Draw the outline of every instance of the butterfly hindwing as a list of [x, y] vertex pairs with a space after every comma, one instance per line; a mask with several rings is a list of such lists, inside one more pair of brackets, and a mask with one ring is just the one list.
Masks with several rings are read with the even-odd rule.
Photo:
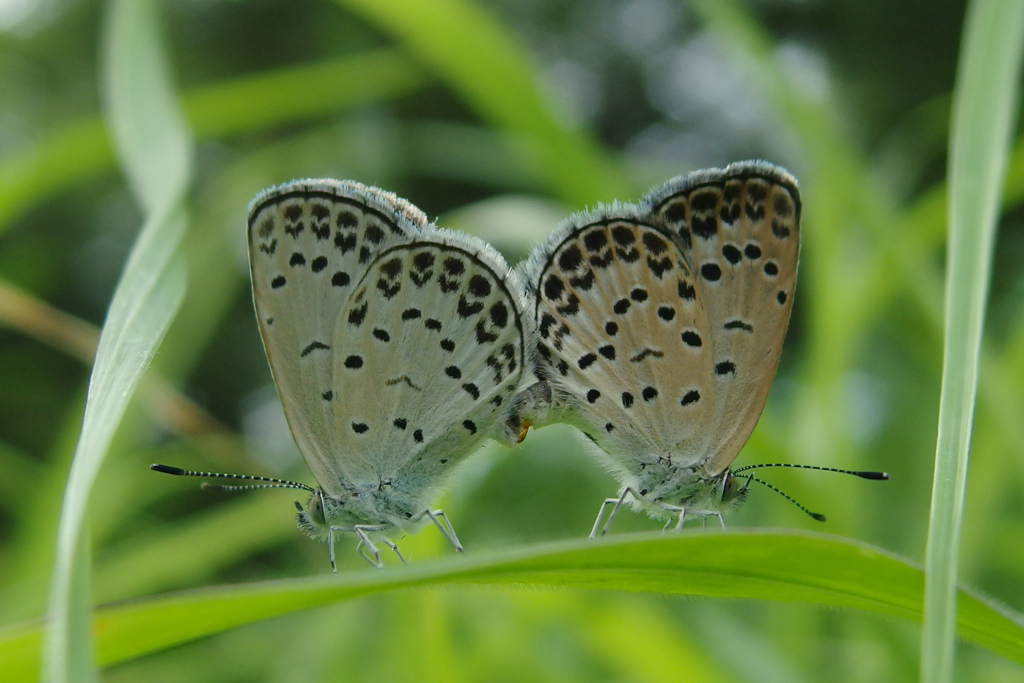
[[498, 437], [512, 397], [529, 371], [526, 360], [528, 335], [523, 314], [523, 296], [518, 281], [498, 254], [475, 238], [432, 229], [408, 242], [381, 251], [356, 286], [353, 295], [339, 316], [332, 337], [335, 351], [333, 373], [322, 394], [333, 410], [339, 449], [358, 470], [347, 473], [352, 482], [375, 476], [398, 488], [417, 489], [458, 463], [486, 437]]
[[335, 414], [314, 388], [333, 372], [335, 322], [358, 282], [380, 250], [418, 235], [427, 223], [426, 217], [412, 205], [387, 192], [351, 181], [307, 180], [285, 184], [260, 193], [250, 204], [248, 223], [249, 254], [254, 300], [261, 334], [289, 426], [303, 457], [319, 482], [336, 481], [342, 473], [335, 436]]
[[539, 338], [538, 357], [556, 407], [549, 420], [575, 423], [599, 445], [624, 483], [633, 482], [654, 462], [668, 480], [674, 471], [692, 471], [694, 480], [715, 478], [726, 469], [746, 442], [762, 410], [775, 372], [793, 301], [799, 245], [799, 197], [795, 181], [786, 172], [761, 162], [742, 162], [721, 170], [704, 171], [671, 180], [635, 204], [618, 204], [573, 217], [533, 253], [524, 270]]
[[644, 218], [627, 209], [606, 211], [597, 221], [586, 215], [574, 217], [555, 234], [544, 258], [533, 263], [536, 288], [532, 293], [540, 339], [540, 356], [546, 360], [553, 383], [572, 397], [571, 419], [616, 459], [637, 462], [653, 460], [672, 451], [678, 443], [694, 438], [706, 420], [710, 397], [701, 395], [708, 382], [709, 345], [699, 331], [707, 326], [706, 314], [694, 290], [695, 278], [673, 238]]
[[650, 212], [688, 248], [685, 253], [695, 274], [700, 298], [707, 310], [714, 392], [712, 418], [696, 447], [710, 458], [706, 469], [715, 474], [729, 466], [749, 437], [763, 409], [777, 366], [792, 309], [799, 251], [799, 196], [795, 180], [782, 170], [761, 162], [735, 164], [722, 171], [710, 171], [670, 181], [648, 198]]

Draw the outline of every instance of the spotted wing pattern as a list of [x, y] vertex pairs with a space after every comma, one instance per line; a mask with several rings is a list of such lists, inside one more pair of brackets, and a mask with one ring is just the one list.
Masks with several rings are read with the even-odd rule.
[[265, 349], [293, 436], [310, 469], [322, 486], [339, 478], [334, 412], [311, 387], [318, 386], [333, 372], [332, 346], [336, 321], [378, 252], [393, 244], [408, 241], [423, 231], [428, 221], [421, 211], [395, 195], [351, 181], [307, 180], [285, 184], [258, 194], [249, 206], [248, 243], [254, 302]]
[[695, 279], [673, 238], [640, 218], [625, 216], [578, 221], [551, 253], [537, 280], [539, 286], [535, 292], [540, 355], [549, 365], [553, 383], [575, 400], [570, 419], [612, 454], [628, 453], [630, 459], [645, 462], [671, 453], [677, 444], [696, 439], [712, 405], [708, 392], [711, 345], [702, 331], [707, 328], [707, 315], [695, 292]]
[[409, 242], [381, 251], [355, 287], [355, 292], [338, 317], [332, 337], [333, 372], [319, 379], [316, 396], [333, 411], [337, 447], [345, 456], [345, 479], [359, 488], [380, 483], [413, 497], [429, 487], [431, 482], [471, 452], [486, 437], [500, 437], [512, 398], [529, 376], [527, 353], [532, 340], [524, 321], [525, 299], [517, 278], [494, 250], [474, 238], [431, 229]]
[[708, 314], [714, 401], [711, 418], [698, 448], [702, 458], [710, 457], [706, 470], [714, 475], [728, 467], [750, 436], [763, 409], [775, 374], [791, 314], [797, 275], [799, 252], [800, 201], [796, 181], [786, 172], [765, 163], [735, 164], [720, 172], [706, 172], [669, 183], [648, 198], [648, 211], [678, 237], [699, 284], [700, 298]]
[[635, 205], [617, 205], [570, 218], [529, 260], [524, 269], [539, 335], [540, 370], [567, 405], [552, 417], [576, 423], [607, 453], [609, 465], [627, 477], [650, 464], [667, 460], [677, 467], [698, 468], [713, 476], [727, 467], [747, 440], [763, 408], [775, 372], [792, 305], [798, 255], [799, 200], [795, 182], [787, 173], [765, 163], [747, 162], [671, 180]]

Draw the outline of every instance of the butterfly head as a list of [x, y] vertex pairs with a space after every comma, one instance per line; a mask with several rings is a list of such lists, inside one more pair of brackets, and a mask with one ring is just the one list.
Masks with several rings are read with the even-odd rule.
[[297, 526], [312, 538], [323, 541], [327, 541], [332, 527], [348, 527], [369, 522], [376, 522], [380, 520], [372, 517], [367, 519], [365, 515], [357, 515], [340, 500], [318, 488], [313, 493], [307, 505], [303, 507], [297, 500], [295, 504], [299, 512], [296, 516]]
[[750, 481], [748, 478], [736, 477], [731, 470], [726, 469], [721, 476], [720, 491], [721, 491], [720, 498], [721, 506], [725, 509], [733, 510], [740, 506], [746, 499], [748, 493]]
[[[299, 528], [313, 538], [325, 540], [329, 534], [329, 526], [326, 521], [328, 516], [325, 512], [325, 500], [329, 501], [333, 499], [324, 495], [320, 489], [314, 491], [307, 506], [303, 507], [297, 500], [295, 505], [299, 512], [296, 516], [296, 521]], [[331, 507], [331, 502], [326, 504]]]

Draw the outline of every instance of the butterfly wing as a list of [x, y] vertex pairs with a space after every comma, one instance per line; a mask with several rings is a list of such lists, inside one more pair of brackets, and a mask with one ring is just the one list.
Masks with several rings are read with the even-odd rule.
[[335, 416], [330, 404], [323, 401], [320, 387], [333, 372], [332, 346], [336, 321], [376, 254], [393, 243], [410, 240], [428, 224], [425, 216], [412, 205], [391, 194], [350, 181], [310, 180], [287, 183], [259, 194], [249, 206], [248, 243], [254, 302], [263, 342], [286, 417], [298, 447], [318, 482], [332, 491], [343, 472], [335, 436]]
[[527, 377], [528, 334], [521, 285], [499, 254], [478, 239], [430, 228], [408, 242], [382, 250], [371, 263], [339, 317], [332, 336], [333, 375], [323, 377], [316, 396], [332, 409], [337, 430], [336, 445], [365, 475], [416, 496], [468, 454], [487, 436], [495, 437], [503, 430], [511, 398]]
[[709, 459], [704, 469], [714, 475], [728, 467], [750, 436], [763, 409], [777, 366], [792, 310], [799, 252], [800, 198], [796, 180], [782, 169], [763, 162], [741, 162], [720, 170], [705, 171], [672, 180], [646, 198], [646, 210], [678, 238], [696, 278], [699, 295], [708, 315], [712, 409], [709, 423], [693, 444], [694, 451]]
[[729, 465], [749, 437], [763, 408], [775, 372], [792, 305], [798, 255], [799, 197], [795, 181], [785, 172], [765, 163], [748, 162], [672, 180], [636, 205], [619, 204], [572, 218], [534, 252], [524, 269], [539, 336], [538, 354], [554, 394], [567, 397], [551, 418], [576, 424], [609, 455], [608, 465], [628, 476], [663, 458], [671, 458], [672, 466], [701, 468], [706, 475], [716, 475]]
[[709, 341], [700, 332], [707, 328], [707, 314], [696, 292], [696, 279], [675, 240], [634, 206], [618, 205], [605, 210], [571, 217], [533, 256], [525, 268], [533, 286], [531, 298], [539, 334], [539, 352], [556, 394], [567, 394], [569, 404], [560, 417], [580, 427], [611, 456], [608, 463], [613, 469], [631, 471], [671, 454], [677, 444], [694, 440], [708, 421], [712, 402], [705, 389], [710, 383], [711, 354]]

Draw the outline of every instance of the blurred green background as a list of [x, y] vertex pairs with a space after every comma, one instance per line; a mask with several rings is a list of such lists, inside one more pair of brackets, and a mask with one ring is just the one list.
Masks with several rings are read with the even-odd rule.
[[[326, 548], [295, 531], [290, 491], [221, 495], [148, 471], [149, 462], [311, 480], [287, 432], [259, 339], [248, 289], [243, 225], [247, 201], [262, 187], [300, 177], [350, 178], [396, 191], [440, 223], [490, 240], [515, 264], [567, 214], [604, 200], [633, 199], [671, 175], [762, 157], [787, 168], [801, 180], [805, 207], [804, 245], [794, 317], [767, 410], [737, 463], [786, 462], [889, 471], [888, 484], [814, 472], [764, 471], [764, 477], [830, 520], [821, 526], [767, 490], [756, 491], [729, 525], [823, 530], [868, 542], [919, 561], [924, 554], [941, 366], [945, 167], [950, 96], [965, 9], [962, 2], [579, 0], [190, 2], [161, 6], [169, 62], [197, 145], [187, 244], [191, 278], [184, 305], [130, 409], [101, 474], [91, 508], [94, 598], [103, 603], [186, 587], [327, 573]], [[106, 670], [104, 681], [210, 680], [896, 681], [916, 678], [919, 626], [876, 616], [793, 604], [687, 600], [656, 596], [459, 588], [370, 598], [261, 623]], [[38, 617], [44, 609], [61, 498], [78, 432], [95, 335], [142, 217], [116, 166], [102, 122], [99, 70], [104, 4], [79, 0], [0, 0], [0, 603], [0, 625]], [[961, 580], [1016, 608], [1024, 608], [1024, 480], [1024, 270], [1024, 143], [1016, 144], [1011, 163], [994, 269], [961, 555]], [[468, 551], [584, 536], [614, 482], [584, 455], [570, 429], [552, 427], [534, 433], [513, 452], [490, 446], [462, 467], [443, 503]], [[958, 652], [958, 681], [1019, 681], [1020, 667], [972, 645]], [[450, 553], [439, 533], [429, 528], [401, 543], [412, 562]], [[350, 538], [338, 548], [341, 570], [364, 568]], [[658, 528], [656, 523], [624, 512], [614, 532]]]

